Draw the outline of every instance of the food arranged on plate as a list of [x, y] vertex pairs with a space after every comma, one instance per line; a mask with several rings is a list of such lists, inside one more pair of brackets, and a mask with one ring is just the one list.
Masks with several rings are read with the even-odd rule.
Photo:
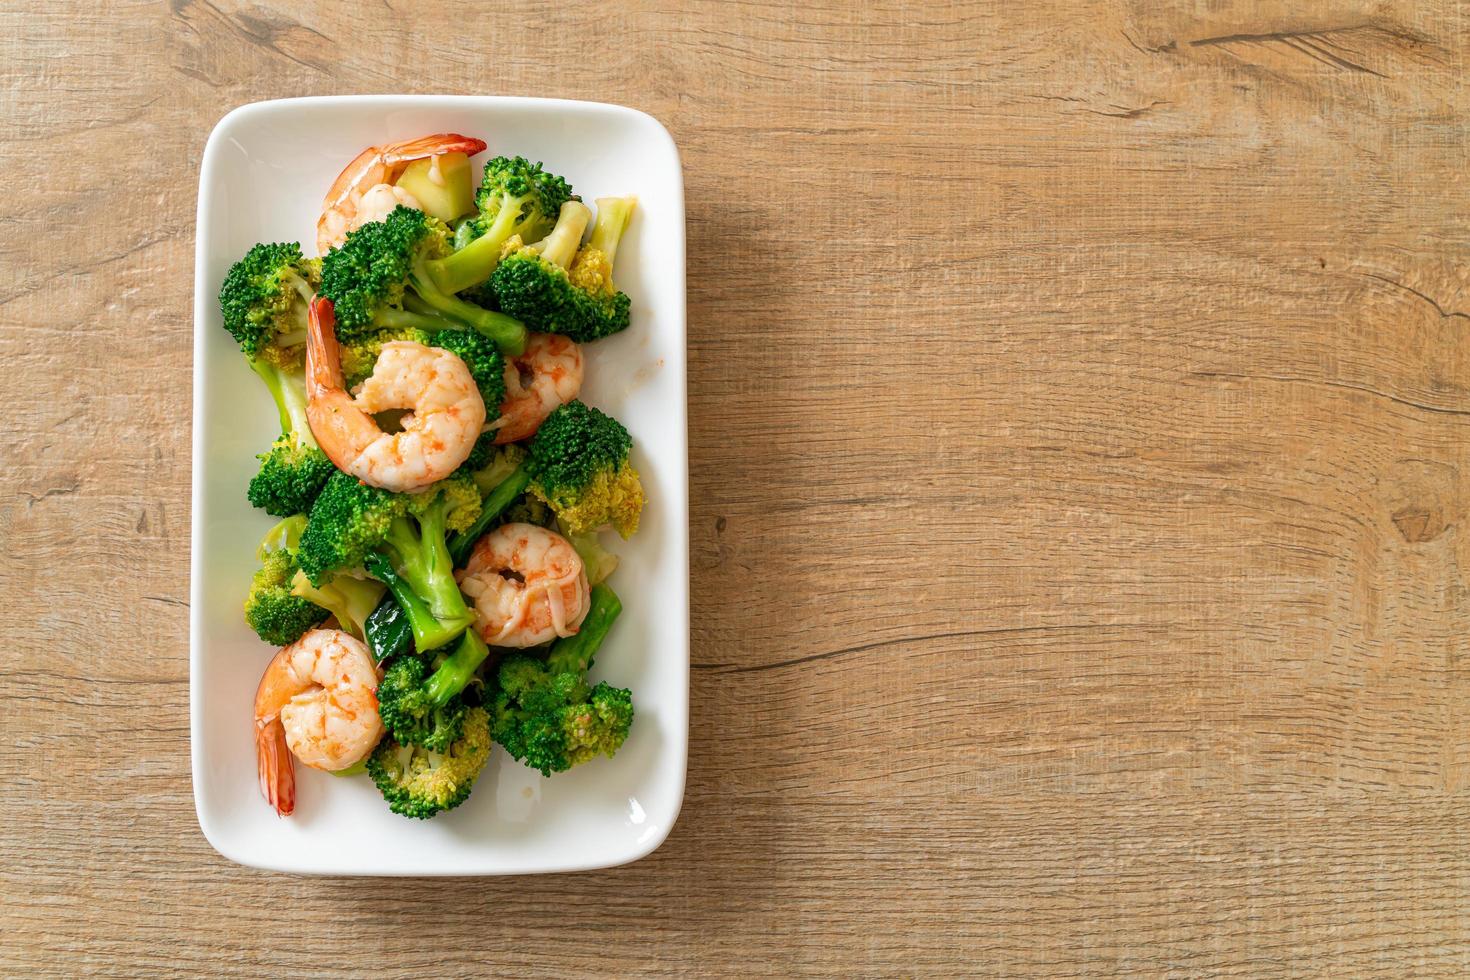
[[246, 622], [275, 652], [255, 692], [254, 730], [260, 788], [279, 815], [294, 812], [296, 762], [341, 775], [369, 775], [394, 813], [427, 819], [466, 800], [498, 742], [514, 758], [548, 776], [619, 750], [634, 720], [631, 691], [589, 678], [596, 655], [622, 609], [607, 581], [618, 562], [598, 536], [611, 529], [626, 539], [636, 532], [645, 498], [625, 426], [578, 398], [587, 365], [583, 347], [629, 327], [629, 300], [612, 279], [618, 246], [634, 214], [634, 198], [599, 198], [594, 213], [565, 180], [518, 156], [489, 159], [477, 187], [471, 157], [487, 148], [478, 138], [442, 134], [365, 149], [327, 192], [316, 231], [320, 258], [307, 258], [297, 243], [258, 243], [229, 270], [219, 294], [223, 323], [273, 397], [282, 427], [245, 491], [252, 505], [280, 519], [262, 539], [244, 605]]

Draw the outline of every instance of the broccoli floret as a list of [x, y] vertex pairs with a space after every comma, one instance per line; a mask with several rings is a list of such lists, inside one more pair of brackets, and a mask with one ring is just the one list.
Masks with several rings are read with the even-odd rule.
[[249, 502], [275, 516], [285, 517], [306, 511], [334, 467], [316, 443], [306, 419], [306, 398], [302, 366], [307, 329], [308, 308], [319, 280], [320, 260], [303, 258], [297, 243], [257, 244], [229, 270], [219, 296], [224, 325], [239, 344], [252, 368], [266, 385], [277, 408], [283, 433], [260, 458], [262, 465], [246, 489]]
[[431, 674], [419, 657], [397, 657], [387, 669], [378, 690], [379, 713], [390, 734], [401, 744], [416, 744], [440, 751], [459, 737], [465, 707], [459, 696], [473, 679], [476, 670], [489, 654], [489, 648], [474, 630], [466, 630], [453, 650], [443, 654]]
[[591, 342], [626, 329], [630, 321], [630, 299], [613, 285], [612, 272], [617, 246], [632, 214], [634, 198], [606, 198], [598, 200], [599, 212], [591, 241], [579, 251], [577, 247], [590, 212], [577, 201], [564, 205], [556, 227], [546, 239], [536, 245], [515, 247], [498, 264], [490, 281], [500, 309], [537, 331], [563, 334], [580, 343]]
[[523, 157], [508, 158], [501, 156], [486, 162], [481, 187], [475, 192], [479, 215], [461, 225], [456, 234], [457, 251], [443, 259], [434, 269], [438, 285], [444, 292], [457, 293], [486, 282], [501, 258], [505, 243], [513, 237], [535, 242], [550, 232], [563, 204], [573, 198], [570, 185], [562, 178], [544, 171], [541, 163], [532, 164]]
[[[386, 669], [377, 690], [380, 717], [390, 736], [401, 745], [419, 745], [435, 751], [442, 751], [461, 736], [466, 708], [462, 701], [452, 698], [442, 705], [429, 703], [424, 694], [424, 682], [427, 669], [423, 661], [415, 655], [403, 655], [393, 659]], [[474, 635], [472, 629], [463, 636]]]
[[268, 356], [258, 356], [249, 361], [252, 368], [269, 389], [278, 410], [282, 432], [266, 453], [260, 455], [261, 466], [248, 485], [247, 496], [251, 504], [274, 516], [283, 517], [306, 512], [335, 468], [315, 440], [306, 417], [307, 402], [303, 375], [298, 365], [285, 365]]
[[467, 709], [462, 724], [463, 734], [441, 753], [419, 746], [403, 746], [388, 735], [381, 741], [367, 762], [367, 771], [394, 813], [414, 818], [427, 819], [461, 804], [469, 795], [478, 776], [488, 761], [492, 745], [487, 712], [482, 707]]
[[634, 715], [630, 691], [601, 682], [590, 687], [586, 676], [595, 654], [622, 608], [616, 595], [604, 583], [591, 588], [591, 607], [577, 634], [555, 642], [545, 660], [524, 654], [510, 655], [498, 670], [499, 689], [493, 703], [494, 737], [514, 757], [547, 775], [566, 770], [602, 754], [611, 757], [626, 739]]
[[447, 225], [417, 210], [399, 205], [382, 221], [369, 223], [349, 233], [341, 247], [332, 250], [323, 260], [320, 293], [334, 304], [339, 342], [349, 340], [360, 333], [385, 328], [417, 327], [430, 330], [453, 324], [473, 328], [496, 342], [505, 353], [516, 355], [524, 350], [527, 331], [523, 324], [511, 317], [468, 303], [441, 289], [434, 278], [437, 265], [451, 250]]
[[532, 439], [526, 465], [530, 476], [529, 491], [549, 505], [572, 535], [581, 535], [610, 523], [625, 539], [636, 531], [645, 497], [640, 479], [629, 458], [632, 441], [627, 429], [607, 414], [575, 400], [553, 410]]
[[299, 244], [294, 243], [262, 243], [254, 246], [228, 270], [219, 294], [224, 326], [236, 340], [247, 357], [254, 358], [273, 348], [283, 350], [302, 347], [307, 338], [307, 308], [320, 280], [320, 260], [304, 258]]
[[294, 642], [308, 630], [324, 621], [332, 613], [307, 599], [292, 593], [292, 582], [298, 571], [295, 551], [306, 520], [300, 514], [279, 522], [269, 530], [256, 550], [262, 567], [254, 573], [244, 606], [246, 622], [263, 641], [276, 646], [283, 646]]
[[368, 485], [341, 471], [333, 474], [312, 507], [298, 553], [299, 564], [312, 584], [320, 586], [331, 572], [365, 566], [370, 574], [385, 583], [408, 615], [418, 650], [436, 649], [454, 640], [474, 620], [456, 584], [445, 535], [470, 526], [478, 515], [482, 499], [470, 476], [456, 475], [414, 494], [399, 494]]

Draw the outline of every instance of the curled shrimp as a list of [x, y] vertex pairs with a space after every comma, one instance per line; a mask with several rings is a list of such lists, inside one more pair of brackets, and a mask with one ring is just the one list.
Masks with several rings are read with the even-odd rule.
[[473, 601], [478, 616], [477, 627], [488, 644], [506, 647], [529, 647], [576, 633], [589, 609], [589, 586], [581, 558], [569, 541], [555, 533], [532, 524], [510, 523], [488, 533], [478, 541], [464, 569], [456, 574], [463, 593]]
[[444, 133], [366, 148], [341, 172], [325, 196], [317, 227], [318, 253], [324, 255], [330, 248], [342, 244], [348, 232], [374, 220], [380, 220], [399, 203], [418, 208], [418, 202], [405, 191], [392, 185], [410, 163], [417, 160], [454, 152], [462, 152], [471, 156], [486, 149], [485, 141], [450, 133]]
[[[453, 352], [403, 340], [384, 344], [372, 374], [357, 389], [356, 397], [346, 392], [331, 301], [317, 297], [310, 306], [306, 360], [307, 420], [320, 448], [337, 467], [370, 485], [398, 492], [418, 490], [447, 477], [467, 459], [484, 427], [487, 409], [468, 366]], [[372, 414], [396, 409], [406, 410], [399, 432], [389, 433], [380, 429]]]
[[577, 397], [583, 380], [583, 362], [579, 346], [563, 335], [534, 333], [529, 335], [524, 354], [507, 359], [504, 373], [507, 393], [500, 407], [500, 420], [495, 442], [500, 445], [530, 438], [553, 410]]
[[254, 724], [259, 780], [262, 793], [280, 815], [289, 815], [294, 811], [295, 792], [293, 755], [310, 767], [330, 771], [345, 769], [367, 757], [385, 731], [379, 717], [376, 693], [378, 674], [372, 656], [363, 642], [340, 630], [314, 628], [278, 652], [265, 669], [256, 692]]

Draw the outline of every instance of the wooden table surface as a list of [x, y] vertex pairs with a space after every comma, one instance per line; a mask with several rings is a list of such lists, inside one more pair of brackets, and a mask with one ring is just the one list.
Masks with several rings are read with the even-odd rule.
[[[1463, 975], [1470, 970], [1470, 496], [1470, 253], [1467, 249], [1470, 7], [1454, 2], [799, 3], [435, 5], [196, 0], [87, 6], [16, 0], [0, 8], [0, 352], [10, 410], [0, 505], [5, 666], [0, 667], [0, 974], [365, 975]], [[623, 870], [539, 878], [394, 881], [294, 878], [232, 867], [199, 834], [191, 801], [187, 691], [192, 236], [199, 157], [210, 126], [236, 104], [292, 95], [389, 91], [535, 94], [628, 103], [661, 118], [681, 147], [688, 185], [693, 665], [688, 789], [680, 822], [661, 851]]]

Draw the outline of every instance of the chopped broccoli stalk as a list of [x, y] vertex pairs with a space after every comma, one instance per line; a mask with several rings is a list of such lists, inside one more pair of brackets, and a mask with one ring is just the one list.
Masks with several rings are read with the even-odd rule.
[[386, 585], [409, 618], [418, 650], [436, 649], [455, 639], [474, 619], [455, 583], [445, 535], [470, 526], [479, 514], [481, 500], [477, 489], [470, 477], [455, 475], [415, 494], [399, 494], [365, 484], [340, 471], [329, 479], [310, 512], [297, 557], [311, 584], [321, 586], [331, 573], [363, 567]]
[[636, 204], [636, 197], [608, 198], [596, 198], [598, 210], [591, 237], [583, 253], [593, 250], [601, 253], [609, 269], [613, 266], [619, 244], [631, 220]]
[[558, 530], [572, 545], [582, 560], [589, 585], [596, 585], [608, 578], [616, 568], [619, 562], [618, 556], [602, 546], [597, 531], [588, 531], [574, 534], [563, 521], [558, 520]]
[[493, 703], [494, 737], [514, 757], [547, 775], [566, 770], [602, 754], [612, 756], [625, 740], [633, 719], [631, 692], [602, 682], [590, 687], [586, 676], [594, 656], [621, 610], [619, 599], [604, 583], [591, 589], [591, 607], [576, 635], [556, 641], [544, 661], [526, 654], [510, 655], [498, 670], [499, 691]]
[[422, 326], [422, 322], [409, 323], [403, 314], [438, 317], [475, 329], [496, 342], [506, 354], [517, 355], [524, 350], [527, 331], [519, 321], [502, 313], [490, 311], [440, 290], [434, 277], [434, 263], [450, 252], [448, 226], [416, 209], [398, 206], [382, 221], [369, 223], [349, 233], [342, 246], [331, 251], [323, 261], [320, 294], [334, 303], [339, 340], [349, 339], [361, 332], [387, 327]]
[[417, 657], [398, 657], [390, 665], [378, 690], [380, 716], [392, 736], [401, 744], [414, 744], [440, 750], [458, 738], [465, 707], [459, 696], [470, 683], [480, 665], [489, 654], [489, 648], [472, 628], [463, 633], [453, 650], [442, 655], [432, 673], [428, 673], [423, 660]]
[[303, 571], [297, 570], [291, 585], [292, 594], [305, 599], [331, 612], [336, 618], [341, 628], [362, 639], [366, 639], [366, 626], [368, 618], [376, 608], [386, 592], [385, 585], [370, 579], [361, 579], [346, 573], [338, 574], [319, 587], [312, 585]]
[[588, 613], [576, 634], [556, 640], [547, 657], [547, 668], [555, 673], [586, 673], [592, 666], [597, 652], [622, 610], [620, 599], [606, 584], [600, 584], [591, 589]]
[[424, 684], [425, 699], [431, 704], [443, 705], [463, 691], [473, 679], [475, 672], [489, 655], [489, 648], [475, 630], [467, 630], [453, 650], [439, 662]]
[[524, 322], [532, 330], [563, 334], [580, 343], [594, 341], [626, 329], [630, 321], [630, 300], [612, 281], [613, 259], [635, 203], [632, 198], [599, 199], [599, 213], [591, 244], [577, 249], [588, 212], [580, 203], [564, 204], [561, 217], [550, 236], [537, 245], [514, 247], [501, 261], [489, 281], [500, 309]]
[[576, 400], [555, 408], [531, 440], [527, 468], [531, 476], [529, 491], [550, 506], [571, 534], [580, 535], [610, 524], [626, 539], [637, 530], [645, 496], [638, 473], [630, 463], [632, 440], [626, 428], [607, 414]]
[[489, 758], [492, 745], [487, 712], [482, 707], [467, 709], [463, 721], [463, 734], [442, 753], [419, 746], [403, 746], [390, 737], [383, 739], [368, 760], [366, 769], [393, 812], [415, 818], [426, 819], [464, 803]]
[[366, 760], [362, 760], [343, 769], [337, 770], [328, 770], [332, 775], [340, 777], [349, 777], [367, 774], [367, 767]]
[[497, 519], [525, 490], [530, 478], [529, 472], [522, 466], [512, 471], [503, 481], [492, 489], [484, 498], [479, 515], [474, 523], [464, 530], [455, 534], [449, 541], [450, 554], [456, 567], [462, 567], [479, 539]]
[[267, 532], [256, 550], [262, 567], [254, 573], [244, 606], [246, 622], [262, 640], [276, 646], [283, 646], [294, 642], [308, 630], [324, 621], [330, 614], [329, 610], [291, 592], [291, 584], [298, 572], [295, 551], [305, 520], [301, 515], [296, 515], [280, 522]]
[[258, 243], [229, 269], [221, 287], [219, 299], [224, 326], [235, 339], [246, 356], [253, 359], [269, 350], [284, 351], [304, 344], [307, 336], [307, 308], [319, 282], [320, 260], [303, 258], [299, 243]]
[[263, 355], [249, 359], [250, 366], [266, 385], [277, 407], [282, 433], [267, 452], [258, 456], [262, 464], [248, 485], [247, 496], [251, 504], [274, 516], [283, 517], [306, 512], [335, 468], [314, 439], [306, 414], [307, 400], [303, 375], [299, 366], [282, 364], [270, 357]]
[[305, 514], [295, 514], [286, 517], [271, 527], [259, 543], [255, 552], [257, 560], [263, 561], [268, 554], [280, 550], [296, 551], [307, 522]]
[[550, 231], [563, 204], [571, 198], [571, 188], [564, 179], [543, 170], [539, 162], [533, 165], [521, 157], [509, 158], [501, 156], [487, 162], [476, 200], [480, 214], [457, 229], [455, 252], [438, 261], [434, 272], [439, 288], [446, 293], [456, 293], [485, 282], [499, 262], [506, 242], [515, 236], [526, 242], [539, 240]]

